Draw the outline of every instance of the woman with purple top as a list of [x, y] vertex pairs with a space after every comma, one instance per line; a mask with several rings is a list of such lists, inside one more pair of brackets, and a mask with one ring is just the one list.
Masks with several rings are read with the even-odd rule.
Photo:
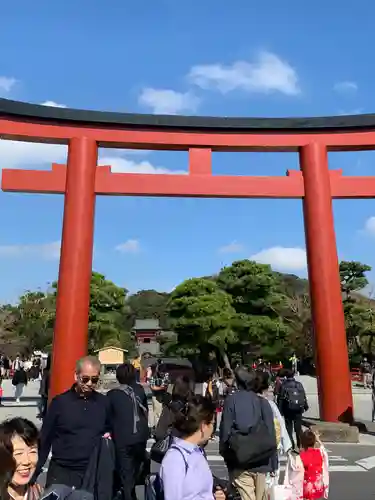
[[225, 494], [221, 489], [214, 492], [213, 477], [202, 448], [212, 436], [216, 407], [211, 400], [200, 396], [193, 396], [175, 416], [174, 427], [180, 437], [175, 437], [172, 445], [166, 454], [161, 464], [160, 477], [162, 481], [164, 496], [164, 500], [225, 500]]

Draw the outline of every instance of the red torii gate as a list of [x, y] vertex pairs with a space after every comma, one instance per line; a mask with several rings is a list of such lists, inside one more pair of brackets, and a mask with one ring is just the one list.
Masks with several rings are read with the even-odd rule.
[[[353, 408], [351, 385], [332, 208], [332, 198], [375, 198], [375, 177], [345, 177], [340, 170], [328, 170], [327, 151], [346, 151], [375, 149], [375, 114], [343, 117], [284, 119], [215, 118], [124, 114], [54, 108], [0, 99], [0, 139], [63, 144], [68, 144], [68, 166], [53, 164], [50, 171], [2, 169], [2, 190], [7, 191], [65, 194], [64, 213], [53, 351], [52, 396], [65, 390], [71, 385], [76, 360], [87, 353], [89, 292], [92, 263], [95, 201], [96, 195], [156, 196], [243, 198], [302, 198], [304, 215], [309, 279], [319, 381], [319, 397], [321, 416], [325, 421], [351, 420]], [[166, 150], [184, 150], [189, 152], [189, 175], [162, 175], [111, 173], [111, 166], [97, 167], [97, 147]], [[301, 171], [288, 171], [286, 177], [246, 176], [213, 176], [211, 169], [211, 151], [299, 151]]]

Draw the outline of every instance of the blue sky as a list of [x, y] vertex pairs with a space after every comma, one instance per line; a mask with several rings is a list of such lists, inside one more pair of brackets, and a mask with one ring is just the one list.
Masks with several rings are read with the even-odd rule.
[[[0, 55], [0, 96], [19, 100], [78, 108], [119, 111], [236, 116], [300, 116], [369, 113], [374, 111], [373, 23], [375, 4], [362, 0], [355, 3], [317, 0], [310, 5], [296, 0], [255, 2], [250, 1], [194, 0], [187, 2], [171, 0], [113, 0], [106, 2], [95, 0], [17, 0], [1, 6]], [[183, 279], [211, 273], [236, 259], [254, 256], [280, 270], [306, 275], [301, 200], [224, 200], [103, 197], [97, 199], [94, 268], [131, 291], [147, 288], [169, 291]], [[0, 301], [14, 301], [25, 289], [44, 288], [57, 277], [63, 206], [62, 196], [0, 193], [1, 232], [0, 237]], [[334, 201], [334, 211], [339, 255], [341, 259], [359, 260], [375, 266], [375, 206], [372, 200]], [[216, 153], [213, 158], [214, 174], [253, 175], [283, 175], [288, 168], [298, 168], [297, 154]], [[187, 170], [187, 153], [101, 151], [101, 163], [112, 164], [114, 171], [157, 172]], [[64, 147], [0, 142], [1, 167], [48, 168], [52, 162], [63, 162], [66, 154]], [[343, 168], [344, 174], [369, 175], [375, 172], [375, 152], [329, 154], [330, 168]]]

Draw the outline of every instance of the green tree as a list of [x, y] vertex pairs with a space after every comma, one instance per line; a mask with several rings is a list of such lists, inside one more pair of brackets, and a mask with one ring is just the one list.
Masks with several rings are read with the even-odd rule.
[[235, 311], [232, 306], [231, 297], [217, 286], [216, 282], [206, 279], [194, 278], [185, 281], [174, 289], [171, 295], [169, 306], [169, 313], [173, 329], [178, 336], [178, 346], [193, 349], [198, 348], [204, 356], [215, 347], [222, 356], [225, 363], [229, 365], [227, 354], [228, 345], [234, 342], [236, 338], [232, 327]]
[[[134, 341], [130, 332], [124, 328], [124, 317], [128, 312], [126, 301], [127, 290], [116, 285], [111, 281], [107, 280], [104, 275], [93, 271], [90, 288], [89, 329], [89, 351], [93, 352], [101, 347], [112, 345], [131, 350], [134, 348]], [[28, 351], [39, 349], [50, 349], [52, 345], [53, 332], [56, 310], [57, 282], [53, 282], [51, 290], [46, 293], [41, 291], [27, 293], [20, 297], [18, 305], [14, 307], [13, 314], [15, 319], [12, 328], [19, 338], [26, 342]]]
[[287, 339], [288, 327], [282, 319], [282, 315], [288, 307], [287, 297], [280, 291], [280, 281], [276, 273], [274, 273], [269, 265], [261, 264], [248, 260], [235, 261], [231, 266], [223, 268], [219, 274], [216, 281], [219, 287], [232, 297], [232, 304], [236, 314], [233, 325], [238, 341], [242, 344], [246, 344], [253, 356], [264, 356], [270, 358], [277, 358], [284, 355], [288, 348]]
[[129, 309], [129, 313], [125, 323], [128, 329], [133, 328], [136, 319], [158, 319], [160, 324], [161, 328], [166, 329], [169, 327], [168, 322], [168, 304], [170, 296], [168, 293], [158, 292], [155, 290], [142, 290], [134, 294], [129, 296], [126, 302]]
[[[129, 311], [126, 302], [127, 290], [114, 284], [112, 281], [106, 279], [104, 275], [93, 271], [90, 286], [89, 330], [89, 350], [92, 352], [102, 347], [111, 345], [127, 349], [132, 348], [134, 343], [130, 333], [123, 328], [124, 318]], [[57, 291], [57, 281], [53, 285], [56, 295]]]
[[19, 298], [18, 306], [14, 307], [12, 313], [14, 320], [12, 327], [13, 330], [18, 337], [20, 341], [24, 346], [26, 351], [31, 352], [35, 350], [50, 349], [52, 344], [54, 319], [55, 319], [55, 299], [53, 295], [40, 291], [28, 291]]
[[288, 339], [288, 343], [293, 351], [296, 353], [299, 358], [309, 358], [313, 357], [314, 353], [313, 324], [312, 323], [309, 293], [291, 293], [287, 298], [289, 306], [287, 311], [283, 314], [283, 320], [289, 326]]
[[368, 285], [368, 280], [366, 276], [366, 272], [371, 271], [371, 267], [360, 262], [352, 261], [342, 261], [339, 268], [341, 281], [341, 288], [343, 295], [343, 301], [345, 321], [347, 337], [350, 351], [354, 354], [361, 354], [365, 351], [364, 340], [369, 337], [373, 337], [374, 333], [373, 321], [374, 311], [370, 304], [365, 302], [365, 298], [357, 294]]
[[351, 297], [353, 292], [363, 290], [368, 284], [368, 280], [365, 273], [371, 271], [371, 267], [367, 265], [360, 262], [354, 261], [341, 261], [339, 268], [341, 283], [341, 287], [342, 291], [345, 295], [346, 300]]

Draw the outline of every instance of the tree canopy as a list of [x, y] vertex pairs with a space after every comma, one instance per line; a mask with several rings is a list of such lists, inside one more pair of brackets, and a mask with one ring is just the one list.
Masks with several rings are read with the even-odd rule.
[[233, 319], [235, 314], [231, 297], [222, 290], [214, 281], [202, 278], [194, 278], [186, 281], [176, 287], [171, 296], [169, 310], [172, 326], [178, 337], [178, 343], [187, 347], [199, 346], [200, 349], [207, 352], [215, 346], [224, 356], [228, 345], [234, 342], [236, 333], [233, 328]]
[[[133, 346], [133, 341], [129, 330], [124, 329], [124, 317], [128, 312], [128, 307], [126, 301], [127, 290], [116, 285], [97, 272], [92, 272], [90, 291], [89, 328], [89, 350], [93, 351], [107, 345], [112, 345], [126, 348]], [[53, 328], [55, 320], [56, 308], [57, 282], [54, 282], [51, 288], [45, 292], [39, 291], [33, 292], [29, 291], [20, 297], [17, 305], [13, 306], [6, 305], [2, 307], [3, 313], [7, 312], [7, 320], [10, 324], [7, 328], [8, 335], [12, 330], [14, 342], [18, 340], [21, 347], [28, 352], [35, 350], [48, 350], [52, 347]]]
[[[178, 355], [197, 354], [207, 357], [214, 350], [225, 364], [238, 357], [253, 359], [259, 356], [276, 361], [289, 356], [295, 351], [299, 357], [311, 357], [313, 353], [313, 330], [311, 318], [308, 281], [297, 276], [273, 271], [269, 265], [261, 264], [248, 260], [241, 260], [221, 269], [217, 275], [189, 279], [183, 282], [170, 294], [146, 289], [129, 296], [127, 289], [117, 285], [98, 272], [92, 272], [90, 293], [89, 328], [89, 348], [91, 352], [108, 345], [119, 346], [135, 353], [135, 342], [131, 331], [136, 319], [158, 319], [162, 329], [168, 332], [160, 338], [161, 346], [165, 353]], [[57, 282], [47, 290], [26, 291], [19, 299], [18, 304], [0, 306], [0, 340], [2, 345], [26, 351], [51, 349], [56, 306]], [[375, 301], [364, 293], [368, 287], [367, 273], [371, 270], [370, 266], [359, 262], [341, 261], [340, 266], [340, 275], [347, 335], [350, 353], [354, 356], [372, 352], [375, 335]]]
[[127, 300], [127, 305], [129, 309], [129, 314], [126, 320], [126, 326], [130, 329], [132, 328], [136, 319], [158, 319], [161, 327], [168, 330], [169, 326], [168, 309], [169, 293], [159, 292], [155, 290], [142, 290], [132, 295], [130, 295]]

